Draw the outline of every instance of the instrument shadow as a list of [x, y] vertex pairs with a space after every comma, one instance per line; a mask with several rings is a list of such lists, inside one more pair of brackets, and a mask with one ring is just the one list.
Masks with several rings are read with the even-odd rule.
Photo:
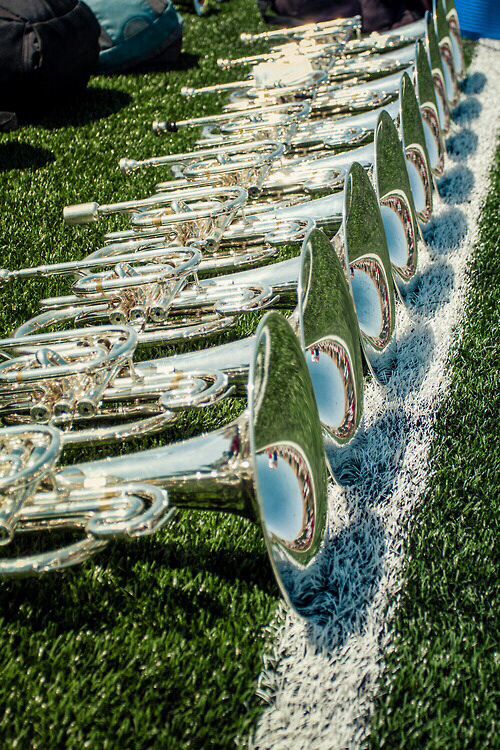
[[458, 125], [465, 126], [480, 116], [482, 109], [482, 105], [477, 97], [473, 96], [470, 96], [466, 99], [461, 101], [453, 111], [452, 114], [452, 118]]
[[[440, 259], [417, 277], [405, 297], [405, 303], [412, 316], [423, 323], [433, 317], [448, 303], [455, 284], [455, 274], [450, 264], [445, 259]], [[399, 342], [400, 357], [402, 342]], [[416, 328], [414, 333], [419, 333]]]
[[[189, 545], [153, 537], [129, 543], [117, 542], [106, 549], [103, 556], [94, 558], [101, 566], [89, 565], [86, 569], [69, 570], [58, 576], [59, 585], [55, 587], [52, 576], [3, 581], [0, 587], [0, 606], [4, 620], [35, 632], [43, 631], [48, 627], [58, 635], [70, 632], [95, 631], [114, 626], [119, 618], [142, 619], [146, 610], [151, 624], [163, 620], [175, 622], [177, 631], [182, 623], [192, 621], [184, 615], [195, 615], [201, 611], [212, 626], [230, 615], [220, 593], [226, 591], [229, 584], [238, 599], [245, 599], [244, 592], [257, 589], [266, 596], [277, 600], [279, 593], [263, 543], [247, 521], [240, 519], [233, 523], [237, 536], [246, 535], [248, 550], [214, 549], [215, 545], [201, 541]], [[198, 572], [206, 585], [193, 585]], [[100, 592], [98, 596], [88, 597], [89, 586]], [[190, 626], [185, 626], [185, 637], [192, 637]]]
[[383, 503], [385, 497], [389, 496], [392, 491], [392, 483], [399, 470], [406, 446], [406, 432], [408, 428], [408, 417], [402, 407], [390, 406], [386, 412], [370, 424], [364, 424], [350, 444], [340, 451], [327, 449], [327, 454], [337, 481], [344, 487], [356, 487], [360, 496], [373, 498], [373, 506]]
[[462, 92], [468, 95], [475, 94], [481, 94], [487, 82], [487, 78], [484, 73], [480, 72], [475, 72], [467, 76], [461, 84], [461, 88]]
[[478, 144], [478, 137], [476, 133], [468, 128], [465, 128], [447, 138], [446, 143], [446, 149], [449, 157], [452, 161], [459, 162], [467, 160], [470, 156], [476, 152]]
[[443, 202], [448, 205], [458, 205], [468, 202], [474, 187], [475, 183], [473, 172], [467, 166], [461, 165], [448, 169], [446, 173], [438, 182], [438, 187], [440, 196]]
[[431, 258], [439, 258], [450, 253], [454, 252], [463, 241], [467, 234], [468, 228], [467, 221], [463, 212], [457, 208], [448, 208], [440, 212], [437, 217], [433, 217], [423, 230], [424, 238]]
[[316, 576], [300, 594], [296, 591], [297, 609], [307, 622], [307, 638], [324, 654], [344, 645], [349, 637], [364, 630], [368, 611], [377, 592], [384, 572], [384, 561], [387, 547], [384, 529], [379, 517], [367, 509], [357, 512], [352, 523], [337, 534], [327, 539], [325, 550]]

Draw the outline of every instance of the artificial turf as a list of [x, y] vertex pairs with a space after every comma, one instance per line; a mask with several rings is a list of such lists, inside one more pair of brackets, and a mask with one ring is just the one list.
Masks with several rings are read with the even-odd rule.
[[492, 173], [491, 189], [483, 210], [479, 240], [471, 270], [472, 292], [467, 306], [464, 332], [451, 356], [452, 382], [450, 393], [438, 417], [431, 458], [431, 477], [419, 517], [411, 534], [403, 597], [394, 628], [397, 636], [387, 664], [387, 669], [371, 730], [370, 748], [426, 748], [430, 750], [477, 748], [492, 748], [499, 745], [495, 728], [498, 715], [498, 556], [500, 459], [498, 449], [498, 311], [500, 301], [498, 263], [500, 208], [500, 151]]
[[[264, 628], [271, 622], [278, 597], [259, 530], [246, 520], [207, 513], [184, 513], [170, 530], [135, 543], [114, 543], [93, 562], [60, 575], [0, 584], [0, 747], [5, 748], [187, 748], [234, 747], [235, 738], [245, 735], [261, 708], [255, 693], [264, 645]], [[217, 69], [216, 58], [246, 52], [239, 40], [240, 30], [262, 28], [256, 4], [233, 0], [204, 19], [186, 15], [184, 52], [175, 71], [92, 79], [88, 94], [47, 114], [27, 116], [20, 131], [0, 137], [0, 243], [3, 266], [10, 268], [82, 257], [97, 247], [110, 224], [70, 229], [61, 222], [65, 204], [95, 199], [102, 203], [150, 194], [163, 173], [157, 170], [125, 179], [116, 167], [121, 156], [138, 158], [191, 148], [198, 133], [188, 130], [164, 139], [151, 133], [153, 119], [179, 119], [221, 110], [222, 96], [181, 98], [180, 86], [213, 83], [233, 76]], [[0, 329], [3, 336], [37, 311], [40, 298], [69, 290], [69, 281], [36, 279], [3, 288]], [[176, 440], [225, 423], [241, 411], [244, 403], [228, 401], [206, 413], [192, 414], [160, 437], [162, 441]], [[249, 316], [232, 336], [243, 334], [255, 326], [256, 316]], [[105, 455], [130, 448], [106, 446], [95, 452]], [[69, 458], [82, 458], [82, 451], [73, 451]], [[147, 442], [138, 440], [132, 448], [143, 447]]]
[[[114, 543], [93, 562], [58, 576], [0, 584], [0, 743], [2, 748], [229, 748], [246, 735], [262, 709], [254, 694], [265, 645], [264, 627], [271, 622], [278, 598], [259, 531], [245, 520], [195, 513], [182, 515], [174, 527], [152, 538], [130, 543]], [[117, 159], [188, 150], [197, 134], [187, 130], [166, 138], [154, 137], [149, 126], [154, 118], [173, 120], [221, 110], [223, 98], [215, 95], [187, 100], [178, 95], [182, 85], [196, 86], [234, 78], [236, 72], [222, 73], [216, 66], [217, 57], [245, 54], [238, 32], [262, 28], [255, 2], [232, 0], [203, 20], [186, 15], [184, 53], [176, 71], [93, 79], [88, 95], [47, 115], [28, 118], [19, 132], [0, 137], [0, 244], [5, 268], [81, 257], [99, 245], [105, 229], [99, 225], [77, 229], [65, 227], [60, 216], [65, 204], [95, 199], [102, 203], [149, 194], [161, 171], [124, 178], [117, 169]], [[412, 590], [401, 616], [400, 668], [390, 667], [398, 679], [382, 701], [371, 739], [390, 746], [414, 742], [411, 737], [430, 737], [437, 747], [448, 747], [446, 739], [465, 735], [455, 714], [465, 691], [458, 689], [460, 669], [468, 669], [470, 700], [465, 714], [470, 724], [481, 723], [482, 678], [491, 674], [471, 660], [479, 655], [479, 642], [489, 625], [486, 594], [490, 582], [485, 550], [490, 541], [488, 501], [492, 455], [486, 439], [477, 430], [477, 408], [491, 380], [488, 286], [478, 272], [477, 320], [471, 332], [475, 347], [456, 356], [462, 391], [453, 391], [457, 411], [443, 413], [441, 471], [436, 474], [435, 511], [426, 536], [425, 517], [415, 544], [409, 575]], [[68, 290], [68, 282], [36, 280], [4, 288], [0, 322], [2, 336], [37, 311], [39, 298]], [[223, 424], [242, 410], [242, 401], [190, 416], [166, 432], [161, 440], [174, 440]], [[479, 250], [477, 268], [494, 271], [493, 217], [488, 241]], [[468, 459], [484, 467], [484, 486], [474, 486], [472, 474], [462, 490]], [[453, 704], [443, 691], [442, 705], [448, 709], [439, 735], [439, 707], [432, 694], [435, 687], [456, 692]], [[439, 591], [433, 591], [433, 618], [427, 616], [434, 565], [440, 574]], [[447, 681], [441, 678], [448, 653], [458, 655]], [[450, 559], [447, 576], [438, 568], [444, 544]], [[434, 563], [425, 555], [429, 533], [436, 546]], [[410, 705], [421, 684], [426, 716], [418, 704]], [[256, 324], [254, 316], [238, 326], [239, 336]], [[469, 654], [461, 641], [462, 634], [471, 638]], [[101, 454], [128, 449], [121, 446], [96, 451]], [[462, 596], [458, 603], [452, 598], [455, 586]], [[469, 613], [477, 606], [477, 628]], [[465, 429], [470, 450], [460, 442]], [[462, 360], [467, 355], [476, 376]], [[414, 663], [423, 670], [417, 679]], [[433, 669], [425, 670], [431, 654]]]

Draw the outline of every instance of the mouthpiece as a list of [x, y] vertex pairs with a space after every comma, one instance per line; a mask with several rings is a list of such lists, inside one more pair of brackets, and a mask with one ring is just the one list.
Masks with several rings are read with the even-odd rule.
[[132, 173], [140, 168], [140, 163], [135, 160], [127, 158], [122, 158], [119, 162], [119, 167], [123, 174], [127, 175]]
[[88, 203], [78, 204], [65, 207], [63, 211], [63, 215], [64, 221], [68, 224], [73, 225], [86, 224], [98, 220], [98, 214], [99, 204], [95, 202], [90, 202]]
[[9, 269], [1, 268], [0, 269], [0, 288], [7, 282], [10, 280], [11, 276], [11, 272]]

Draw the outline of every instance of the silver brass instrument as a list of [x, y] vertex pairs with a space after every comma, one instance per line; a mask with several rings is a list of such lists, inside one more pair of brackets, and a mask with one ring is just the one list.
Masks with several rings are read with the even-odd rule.
[[111, 204], [100, 205], [95, 202], [74, 205], [64, 208], [64, 219], [69, 225], [90, 223], [114, 214], [131, 215], [137, 217], [135, 226], [139, 232], [142, 227], [161, 227], [180, 245], [191, 244], [214, 249], [218, 244], [224, 230], [230, 223], [236, 214], [242, 210], [247, 200], [247, 193], [243, 188], [237, 187], [216, 188], [194, 187], [187, 190], [172, 191], [147, 198]]
[[444, 0], [433, 0], [433, 18], [435, 31], [439, 46], [443, 71], [444, 71], [447, 97], [449, 102], [452, 107], [458, 103], [460, 92], [458, 82], [462, 69], [463, 60], [457, 55], [457, 51], [452, 42], [452, 34], [444, 5]]
[[[327, 151], [318, 151], [305, 158], [290, 155], [279, 160], [279, 164], [271, 167], [266, 180], [261, 185], [262, 194], [266, 199], [281, 195], [290, 196], [304, 191], [313, 195], [329, 193], [342, 188], [349, 165], [354, 159], [370, 166], [374, 159], [374, 151], [372, 145], [349, 152], [336, 154], [335, 144], [339, 145], [339, 150], [348, 143], [355, 146], [370, 138], [380, 113], [385, 108], [379, 108], [369, 114], [356, 116], [339, 122], [337, 133], [333, 132], [323, 138], [334, 153], [329, 155]], [[390, 105], [391, 116], [400, 118], [402, 132], [408, 131], [404, 138], [414, 190], [420, 217], [427, 222], [432, 209], [431, 179], [426, 148], [427, 138], [432, 138], [433, 132], [428, 126], [426, 131], [412, 122], [415, 117], [420, 121], [420, 116], [412, 85], [405, 73], [399, 86], [400, 106]], [[207, 181], [216, 169], [212, 171], [208, 162], [192, 163], [186, 168], [181, 167], [185, 155], [181, 155], [180, 170], [187, 177], [196, 181], [202, 174]], [[155, 188], [159, 191], [168, 190], [178, 185], [175, 181], [158, 183]], [[161, 157], [154, 157], [141, 163], [147, 166], [165, 163]], [[433, 155], [440, 155], [441, 138], [433, 146]], [[316, 136], [307, 136], [304, 131], [302, 144], [309, 139], [314, 145]], [[165, 157], [167, 163], [175, 163], [176, 155]], [[193, 152], [187, 157], [195, 158], [197, 152]], [[310, 214], [310, 218], [319, 218]], [[440, 138], [440, 132], [435, 134]]]
[[[201, 352], [134, 364], [129, 346], [127, 362], [114, 369], [97, 395], [90, 373], [86, 373], [87, 380], [75, 390], [73, 370], [68, 373], [72, 392], [78, 389], [79, 403], [70, 403], [68, 397], [64, 398], [65, 410], [60, 409], [62, 387], [58, 382], [57, 401], [54, 405], [53, 391], [44, 391], [44, 384], [50, 379], [60, 378], [60, 363], [78, 357], [82, 350], [73, 344], [86, 336], [84, 329], [63, 334], [25, 335], [0, 343], [0, 351], [6, 356], [9, 350], [15, 349], [23, 353], [0, 366], [0, 411], [8, 423], [34, 421], [51, 423], [72, 431], [64, 434], [64, 441], [74, 443], [101, 440], [124, 439], [138, 434], [141, 411], [144, 416], [141, 433], [156, 431], [172, 420], [180, 409], [204, 407], [231, 393], [244, 375], [245, 383], [249, 366], [248, 353], [252, 338]], [[295, 308], [290, 319], [312, 363], [309, 367], [314, 385], [319, 376], [320, 387], [317, 394], [321, 420], [329, 436], [341, 445], [351, 439], [358, 427], [362, 413], [362, 373], [358, 324], [345, 273], [347, 259], [340, 262], [325, 235], [317, 230], [311, 230], [304, 240], [301, 257], [254, 272], [254, 283], [270, 287], [279, 295], [279, 306]], [[110, 425], [97, 431], [85, 428], [90, 419], [105, 420]], [[111, 341], [113, 330], [104, 328], [90, 330], [89, 336], [100, 334], [102, 340]], [[36, 344], [44, 343], [47, 353], [42, 363], [38, 362]], [[88, 405], [92, 400], [92, 409], [82, 410], [82, 402]], [[11, 377], [6, 388], [3, 370]], [[94, 395], [90, 400], [86, 394], [90, 388]], [[246, 274], [242, 274], [240, 284], [244, 286]], [[330, 379], [326, 378], [325, 371], [330, 371]]]
[[4, 548], [14, 536], [32, 533], [39, 543], [57, 529], [74, 530], [81, 539], [65, 547], [34, 552], [26, 556], [3, 557], [0, 562], [0, 574], [12, 576], [54, 570], [82, 561], [115, 537], [149, 534], [170, 520], [172, 507], [223, 511], [247, 516], [261, 524], [271, 562], [283, 595], [294, 606], [301, 606], [294, 598], [295, 576], [313, 575], [324, 544], [327, 525], [327, 496], [329, 481], [321, 428], [310, 377], [300, 346], [288, 323], [276, 313], [265, 316], [257, 331], [248, 385], [248, 408], [240, 418], [217, 431], [184, 442], [111, 459], [56, 468], [60, 449], [59, 433], [52, 427], [8, 428], [0, 432], [2, 451], [1, 507]]
[[[437, 100], [439, 117], [442, 131], [447, 132], [450, 126], [450, 107], [452, 94], [449, 90], [453, 88], [452, 82], [449, 80], [447, 85], [443, 63], [440, 52], [432, 15], [427, 11], [425, 18], [426, 26], [425, 43], [432, 74]], [[452, 74], [447, 67], [448, 77]]]
[[[396, 38], [388, 38], [385, 44], [380, 42], [369, 51], [365, 51], [361, 57], [354, 54], [344, 56], [344, 49], [339, 49], [337, 45], [324, 45], [316, 44], [304, 45], [288, 44], [274, 50], [267, 54], [232, 60], [220, 59], [217, 64], [223, 69], [230, 69], [235, 66], [248, 65], [261, 65], [265, 63], [278, 63], [294, 56], [301, 57], [317, 70], [325, 70], [328, 74], [328, 82], [332, 83], [353, 78], [361, 81], [384, 76], [397, 71], [403, 69], [413, 62], [414, 38], [404, 39], [400, 36]], [[242, 82], [242, 88], [248, 86], [248, 81]]]
[[256, 142], [245, 142], [235, 145], [216, 146], [187, 153], [170, 155], [142, 160], [120, 159], [120, 168], [126, 175], [143, 167], [161, 167], [170, 166], [177, 167], [179, 179], [172, 181], [169, 190], [179, 190], [190, 186], [189, 180], [208, 182], [208, 184], [227, 186], [237, 185], [246, 189], [250, 198], [258, 195], [274, 161], [279, 160], [285, 152], [285, 145], [274, 141], [260, 140]]
[[[175, 413], [167, 408], [160, 399], [163, 394], [175, 393], [178, 397], [189, 391], [191, 409], [214, 404], [230, 390], [225, 374], [206, 367], [200, 372], [172, 373], [164, 374], [160, 381], [146, 383], [135, 371], [133, 358], [137, 342], [137, 335], [134, 329], [124, 326], [102, 326], [65, 331], [62, 335], [58, 333], [45, 333], [1, 340], [1, 351], [5, 361], [0, 364], [0, 413], [7, 424], [48, 423], [66, 429], [61, 438], [64, 445], [72, 443], [95, 443], [129, 439], [161, 430], [175, 419]], [[117, 394], [114, 385], [125, 373], [133, 385]]]
[[425, 140], [432, 172], [435, 177], [441, 177], [444, 171], [445, 149], [443, 133], [440, 122], [438, 103], [431, 70], [423, 41], [419, 39], [417, 43], [416, 66], [415, 76], [416, 82], [416, 91], [424, 130]]
[[[362, 369], [360, 349], [360, 334], [348, 278], [345, 273], [346, 257], [340, 259], [323, 233], [312, 229], [301, 256], [296, 308], [289, 319], [296, 330], [304, 350], [315, 393], [321, 422], [326, 433], [337, 445], [344, 445], [350, 441], [358, 429], [363, 412]], [[199, 370], [208, 367], [225, 373], [236, 388], [247, 380], [254, 337], [204, 350], [151, 360], [136, 364], [136, 373], [146, 379], [157, 378], [165, 373]], [[189, 408], [189, 401], [182, 405]], [[272, 266], [268, 273], [272, 277]], [[129, 384], [123, 381], [123, 387]]]
[[[432, 208], [431, 175], [426, 152], [425, 140], [417, 103], [409, 78], [404, 76], [402, 82], [402, 108], [401, 113], [402, 129], [408, 144], [405, 150], [411, 179], [407, 178], [399, 140], [390, 117], [385, 112], [385, 128], [379, 128], [374, 148], [369, 151], [372, 162], [378, 150], [384, 155], [378, 158], [376, 169], [379, 192], [385, 171], [389, 170], [393, 181], [397, 176], [397, 183], [389, 192], [384, 188], [380, 195], [395, 256], [399, 275], [403, 279], [409, 279], [415, 272], [417, 252], [417, 231], [410, 184], [419, 199], [423, 194], [423, 203], [419, 213], [429, 214]], [[243, 292], [241, 276], [232, 281], [227, 276], [228, 282], [223, 277], [183, 287], [176, 298], [170, 298], [168, 313], [178, 316], [190, 309], [193, 299], [199, 314], [204, 310], [208, 314], [255, 309], [271, 303], [274, 294], [246, 283], [244, 298], [236, 294], [236, 301], [228, 302], [229, 289], [238, 288], [238, 292]], [[104, 280], [102, 274], [90, 276], [75, 283], [76, 296], [46, 301], [44, 307], [50, 310], [67, 310], [67, 315], [57, 313], [60, 320], [83, 315], [92, 323], [103, 322], [102, 317], [109, 315], [109, 304], [102, 295], [109, 286], [111, 293], [110, 301], [115, 300], [120, 281], [112, 271], [108, 271]], [[164, 340], [162, 322], [167, 316], [167, 309], [165, 305], [159, 313], [155, 307], [153, 316], [149, 316], [155, 327], [149, 334], [141, 330], [140, 342], [173, 341], [188, 336], [189, 324], [185, 317], [181, 317], [180, 331], [174, 333], [171, 321], [167, 321], [168, 338]], [[286, 210], [300, 218], [314, 218], [321, 222], [322, 216], [316, 212], [318, 205], [314, 201], [304, 205], [303, 210], [296, 206], [277, 213], [278, 218], [286, 218]], [[327, 210], [326, 221], [339, 225], [342, 212], [342, 196], [336, 199], [337, 210], [335, 215], [335, 198], [324, 201], [319, 208]], [[55, 322], [48, 312], [31, 321], [25, 332], [31, 332], [49, 321]], [[132, 322], [121, 306], [112, 310], [111, 322]], [[363, 149], [358, 149], [345, 160], [344, 175], [353, 158], [362, 156]], [[194, 330], [206, 336], [207, 330], [197, 316]], [[147, 273], [145, 283], [154, 282], [154, 278]], [[139, 316], [141, 327], [148, 315]], [[210, 332], [221, 329], [215, 326]], [[408, 251], [408, 237], [411, 247]]]
[[455, 69], [457, 76], [460, 81], [463, 77], [465, 72], [465, 65], [462, 40], [459, 19], [454, 0], [444, 0], [444, 6], [451, 36], [451, 43]]
[[[313, 220], [306, 218], [279, 218], [265, 205], [266, 212], [245, 215], [244, 219], [233, 222], [224, 233], [216, 249], [203, 254], [197, 268], [197, 275], [201, 278], [205, 276], [237, 269], [248, 266], [255, 267], [276, 257], [279, 253], [281, 245], [302, 242], [307, 232], [314, 224]], [[146, 252], [148, 248], [156, 248], [160, 251], [176, 250], [176, 246], [168, 246], [168, 241], [160, 232], [157, 236], [140, 237], [136, 235], [124, 240], [111, 241], [88, 256], [89, 262], [94, 258], [109, 258], [110, 262], [121, 255], [126, 248], [128, 252]]]
[[[389, 112], [393, 118], [398, 118], [400, 109], [397, 102], [393, 101], [383, 107], [349, 117], [344, 116], [299, 124], [291, 138], [282, 137], [287, 143], [288, 153], [302, 156], [312, 152], [317, 156], [323, 151], [326, 155], [328, 151], [335, 152], [357, 147], [371, 140], [379, 113], [383, 109]], [[438, 175], [442, 173], [444, 162], [444, 146], [439, 124], [434, 88], [426, 54], [422, 42], [418, 41], [415, 56], [416, 62], [415, 81], [421, 103], [421, 112], [424, 123], [426, 142], [431, 159], [431, 165], [434, 173]], [[206, 137], [200, 142], [207, 143], [223, 143], [228, 134], [222, 132], [218, 137], [213, 130], [204, 130]], [[157, 190], [170, 189], [169, 184], [163, 182], [156, 185]], [[237, 117], [233, 122], [235, 129], [239, 121]], [[226, 127], [230, 113], [225, 116]], [[149, 164], [151, 160], [146, 160], [140, 164]], [[244, 131], [239, 130], [240, 135], [244, 135]], [[161, 163], [161, 156], [156, 162]]]
[[0, 269], [0, 284], [11, 283], [21, 279], [57, 276], [73, 276], [77, 278], [86, 276], [111, 266], [120, 266], [118, 273], [122, 272], [124, 277], [126, 268], [132, 276], [136, 265], [140, 264], [144, 267], [149, 263], [162, 264], [158, 266], [159, 278], [166, 282], [169, 278], [176, 284], [177, 280], [193, 274], [199, 270], [202, 258], [199, 250], [193, 247], [186, 248], [175, 246], [166, 247], [164, 242], [156, 248], [152, 245], [129, 249], [122, 243], [115, 254], [94, 252], [84, 259], [53, 264], [47, 264], [19, 269]]
[[253, 107], [237, 115], [230, 112], [216, 115], [209, 115], [185, 120], [169, 121], [154, 121], [152, 127], [157, 134], [174, 133], [185, 127], [205, 127], [204, 133], [209, 138], [215, 127], [224, 138], [226, 144], [229, 139], [246, 134], [253, 137], [257, 134], [264, 139], [277, 140], [281, 142], [286, 142], [286, 136], [293, 128], [295, 124], [308, 117], [310, 113], [310, 105], [308, 100], [272, 105], [264, 107]]
[[[391, 273], [405, 281], [415, 273], [417, 257], [416, 218], [400, 143], [392, 119], [384, 112], [380, 119], [376, 138], [377, 150], [376, 175], [383, 219], [371, 184], [361, 167], [354, 165], [348, 177], [344, 212], [345, 220], [337, 245], [358, 232], [352, 226], [362, 219], [351, 211], [351, 193], [356, 193], [356, 201], [364, 205], [363, 221], [371, 227], [378, 226], [384, 236], [384, 243], [380, 239], [364, 245], [363, 251], [370, 247], [369, 260], [358, 258], [359, 252], [354, 242], [353, 258], [342, 257], [345, 271], [349, 265], [353, 280], [355, 303], [362, 317], [362, 332], [366, 332], [367, 346], [376, 352], [385, 350], [394, 331], [394, 298], [390, 281]], [[131, 376], [115, 378], [102, 395], [107, 420], [114, 414], [122, 418], [127, 415], [126, 401], [134, 403], [133, 416], [139, 416], [138, 398], [148, 398], [147, 415], [159, 417], [145, 422], [143, 431], [158, 429], [162, 425], [161, 414], [165, 407], [172, 412], [191, 406], [202, 406], [213, 402], [214, 390], [218, 396], [227, 395], [227, 384], [222, 377], [217, 381], [210, 367], [202, 380], [203, 366], [191, 374], [180, 365], [185, 360], [191, 368], [194, 360], [205, 362], [205, 369], [215, 356], [209, 352], [196, 355], [181, 355], [166, 367], [167, 380], [156, 377], [147, 384], [138, 375], [146, 366], [131, 367]], [[309, 326], [306, 315], [301, 308], [301, 286], [307, 257], [311, 290], [306, 293], [324, 300], [327, 296], [326, 287], [321, 292], [321, 286], [329, 283], [336, 270], [334, 264], [329, 273], [321, 259], [326, 252], [318, 234], [312, 231], [303, 242], [302, 261], [286, 261], [260, 270], [202, 282], [196, 286], [194, 300], [199, 309], [203, 310], [203, 288], [209, 289], [219, 285], [225, 295], [231, 286], [241, 293], [248, 289], [268, 290], [266, 303], [293, 308], [299, 293], [299, 306], [295, 317], [303, 328]], [[70, 300], [72, 306], [39, 315], [16, 331], [18, 349], [25, 351], [33, 332], [60, 321], [66, 322], [75, 315], [75, 300]], [[238, 342], [223, 349], [230, 369], [220, 367], [220, 356], [216, 353], [214, 366], [218, 366], [221, 373], [240, 372], [245, 348]], [[318, 346], [319, 339], [324, 342], [323, 351], [340, 358], [338, 342], [332, 349], [329, 343], [335, 326], [327, 319], [330, 336], [322, 335], [309, 344], [305, 339], [304, 347]], [[101, 430], [102, 439], [123, 438], [127, 433], [126, 425], [123, 430]], [[338, 440], [344, 432], [321, 416], [329, 435]], [[74, 411], [63, 415], [56, 413], [57, 424], [75, 424]], [[176, 329], [167, 322], [162, 340], [175, 341]], [[367, 307], [372, 316], [381, 321], [378, 335], [374, 336], [374, 322], [366, 323]], [[151, 340], [152, 332], [143, 328], [138, 337], [143, 343]], [[192, 336], [201, 335], [199, 314], [194, 320]], [[214, 383], [218, 384], [207, 394], [200, 390], [200, 384]], [[148, 367], [156, 373], [165, 373], [165, 366], [152, 363]], [[86, 430], [70, 439], [75, 442], [87, 440]], [[152, 402], [159, 391], [163, 394], [160, 409]], [[384, 228], [394, 257], [392, 271]], [[175, 376], [181, 382], [184, 396], [180, 399]], [[154, 343], [160, 342], [160, 328], [154, 332]], [[344, 294], [342, 308], [347, 318], [348, 308]], [[348, 361], [356, 361], [350, 344]], [[31, 405], [31, 416], [40, 401], [36, 400]], [[63, 297], [57, 304], [66, 306], [69, 300]], [[320, 313], [314, 308], [315, 327]], [[180, 304], [185, 307], [187, 302], [181, 293]], [[38, 370], [42, 383], [46, 372]], [[189, 375], [195, 392], [189, 390]], [[338, 290], [339, 280], [330, 282]], [[113, 400], [120, 403], [120, 407], [112, 407]], [[322, 277], [318, 279], [318, 268], [322, 268]], [[346, 415], [356, 411], [346, 407]], [[134, 426], [130, 436], [138, 434]], [[399, 164], [392, 159], [399, 154]], [[354, 391], [346, 386], [342, 392]], [[163, 415], [163, 421], [168, 421], [169, 415]], [[15, 359], [10, 367], [18, 366]], [[187, 322], [183, 331], [186, 337]]]
[[221, 70], [229, 70], [235, 67], [248, 66], [254, 66], [263, 62], [270, 62], [291, 56], [303, 55], [313, 62], [316, 66], [324, 68], [347, 62], [346, 57], [360, 57], [370, 64], [369, 55], [378, 55], [407, 46], [415, 41], [415, 34], [409, 35], [392, 33], [388, 35], [379, 34], [366, 36], [361, 39], [352, 39], [342, 43], [329, 41], [320, 37], [290, 41], [279, 44], [272, 45], [269, 51], [262, 53], [235, 58], [221, 58], [216, 61]]
[[312, 37], [317, 38], [318, 36], [327, 37], [333, 40], [342, 40], [351, 38], [353, 34], [360, 35], [361, 29], [361, 16], [354, 16], [350, 18], [337, 19], [321, 22], [317, 22], [284, 28], [275, 29], [257, 34], [241, 33], [240, 38], [242, 41], [249, 44], [254, 42], [298, 39], [302, 39]]
[[[182, 91], [186, 96], [226, 91], [231, 95], [223, 113], [153, 125], [159, 134], [199, 125], [202, 134], [192, 152], [121, 162], [125, 174], [146, 167], [169, 167], [174, 179], [157, 184], [151, 197], [103, 205], [90, 203], [67, 207], [63, 215], [69, 224], [83, 224], [110, 216], [126, 216], [128, 225], [105, 236], [105, 244], [79, 261], [0, 271], [0, 284], [37, 276], [74, 276], [70, 294], [41, 300], [41, 312], [0, 342], [0, 416], [9, 427], [0, 430], [0, 545], [4, 547], [0, 576], [16, 576], [57, 570], [87, 560], [114, 539], [141, 537], [175, 521], [176, 508], [227, 511], [260, 522], [278, 584], [287, 601], [301, 612], [298, 581], [315, 574], [326, 538], [329, 474], [323, 445], [326, 438], [339, 453], [358, 432], [363, 416], [363, 361], [379, 381], [385, 382], [394, 345], [397, 308], [418, 271], [422, 229], [432, 214], [434, 178], [444, 174], [444, 134], [450, 126], [450, 108], [457, 104], [464, 62], [455, 0], [434, 0], [433, 13], [401, 30], [361, 37], [359, 17], [272, 31], [259, 35], [241, 35], [247, 43], [268, 40], [269, 51], [219, 63], [222, 68], [250, 65], [246, 80]], [[224, 399], [243, 395], [249, 400], [244, 413], [229, 425], [190, 440], [131, 454], [61, 466], [61, 453], [66, 446], [119, 441], [161, 432], [187, 410], [204, 409]], [[249, 312], [264, 313], [254, 335], [209, 348], [140, 359], [139, 347], [203, 340], [230, 329]], [[290, 244], [301, 244], [300, 257], [264, 265], [288, 252]], [[11, 542], [24, 536], [24, 555]], [[57, 531], [76, 536], [60, 544]], [[286, 311], [286, 318], [268, 307]]]

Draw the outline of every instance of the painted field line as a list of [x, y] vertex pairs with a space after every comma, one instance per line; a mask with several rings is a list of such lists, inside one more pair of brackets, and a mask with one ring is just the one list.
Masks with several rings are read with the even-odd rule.
[[429, 476], [429, 455], [437, 412], [446, 394], [451, 374], [446, 368], [451, 347], [460, 335], [460, 326], [469, 289], [467, 270], [478, 235], [480, 214], [489, 185], [489, 172], [495, 151], [497, 135], [497, 104], [500, 93], [500, 67], [498, 63], [498, 43], [480, 44], [469, 72], [452, 131], [447, 140], [448, 158], [446, 173], [439, 186], [442, 196], [426, 235], [429, 251], [420, 273], [407, 296], [407, 307], [399, 309], [397, 355], [394, 371], [385, 391], [370, 384], [366, 394], [366, 428], [351, 453], [344, 488], [331, 491], [332, 526], [326, 560], [307, 599], [313, 625], [305, 623], [282, 607], [271, 630], [272, 652], [266, 657], [258, 691], [269, 702], [250, 741], [250, 748], [261, 750], [331, 750], [358, 747], [366, 737], [387, 654], [392, 646], [391, 625], [404, 582], [405, 544], [414, 514], [424, 495]]

